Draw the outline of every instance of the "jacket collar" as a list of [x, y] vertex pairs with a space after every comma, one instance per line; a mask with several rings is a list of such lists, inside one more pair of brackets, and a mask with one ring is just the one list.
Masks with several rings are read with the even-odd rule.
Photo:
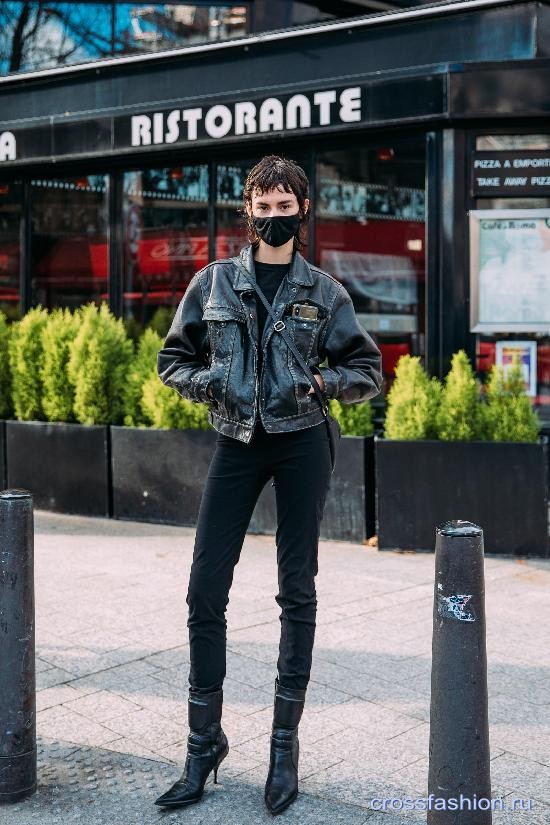
[[[308, 263], [298, 251], [295, 250], [291, 263], [289, 272], [286, 279], [290, 282], [300, 284], [304, 286], [312, 286], [315, 281], [314, 275], [310, 268]], [[253, 277], [255, 275], [254, 258], [254, 250], [252, 245], [247, 245], [241, 251], [239, 256], [243, 266]], [[235, 290], [254, 289], [254, 283], [239, 269], [235, 266], [233, 286]]]

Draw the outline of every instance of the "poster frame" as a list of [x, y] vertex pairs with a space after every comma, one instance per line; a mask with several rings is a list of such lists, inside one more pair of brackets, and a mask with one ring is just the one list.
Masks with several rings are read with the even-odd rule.
[[496, 342], [495, 355], [495, 366], [506, 369], [503, 363], [504, 349], [516, 349], [521, 352], [522, 350], [528, 353], [529, 359], [529, 368], [528, 366], [529, 379], [528, 386], [526, 386], [526, 392], [529, 397], [537, 397], [537, 342], [534, 340], [500, 340]]
[[550, 322], [509, 322], [503, 321], [493, 322], [481, 321], [479, 316], [480, 274], [480, 224], [483, 219], [493, 219], [497, 220], [509, 218], [518, 219], [546, 219], [550, 221], [550, 208], [536, 208], [532, 209], [476, 209], [468, 210], [469, 224], [469, 236], [470, 314], [470, 332], [490, 334], [499, 333], [550, 333]]

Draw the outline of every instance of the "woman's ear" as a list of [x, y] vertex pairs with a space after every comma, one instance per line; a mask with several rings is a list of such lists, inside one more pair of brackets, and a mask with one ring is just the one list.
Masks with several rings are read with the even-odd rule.
[[304, 216], [308, 213], [310, 202], [310, 200], [306, 198], [305, 200], [304, 198], [303, 212]]

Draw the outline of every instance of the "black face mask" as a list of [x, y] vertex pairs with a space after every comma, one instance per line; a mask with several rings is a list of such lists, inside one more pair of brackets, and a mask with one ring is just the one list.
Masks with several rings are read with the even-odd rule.
[[275, 247], [279, 247], [283, 245], [296, 235], [300, 225], [300, 217], [298, 213], [292, 215], [288, 215], [269, 217], [254, 217], [253, 221], [257, 234], [269, 245]]

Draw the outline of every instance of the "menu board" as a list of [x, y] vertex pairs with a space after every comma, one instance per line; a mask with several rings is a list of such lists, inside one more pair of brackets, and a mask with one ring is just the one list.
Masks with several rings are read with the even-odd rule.
[[471, 210], [469, 214], [470, 220], [470, 330], [476, 332], [550, 332], [550, 209], [535, 209], [531, 210]]

